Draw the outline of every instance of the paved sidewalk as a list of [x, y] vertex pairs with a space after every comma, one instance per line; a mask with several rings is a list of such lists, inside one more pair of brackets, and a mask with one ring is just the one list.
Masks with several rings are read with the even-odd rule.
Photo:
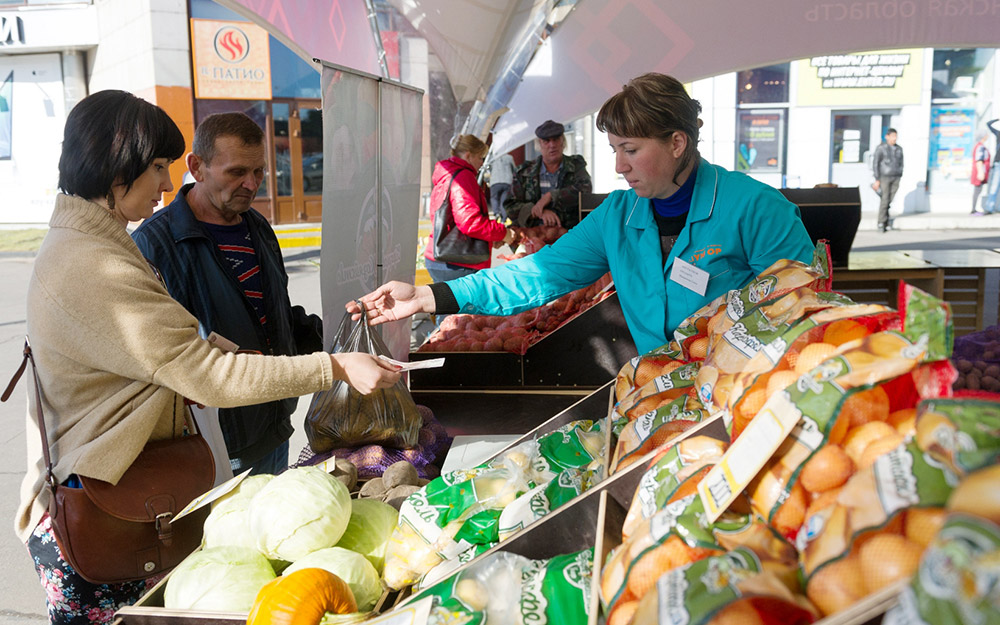
[[[973, 215], [968, 211], [954, 212], [918, 213], [901, 214], [891, 211], [890, 216], [893, 229], [907, 231], [930, 230], [1000, 230], [1000, 213], [985, 215], [981, 214]], [[877, 212], [863, 212], [858, 231], [877, 231]]]

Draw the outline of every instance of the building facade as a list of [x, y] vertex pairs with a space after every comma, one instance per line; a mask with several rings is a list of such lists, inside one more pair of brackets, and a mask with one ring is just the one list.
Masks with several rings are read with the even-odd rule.
[[[869, 185], [873, 180], [870, 158], [888, 128], [895, 128], [905, 156], [904, 175], [892, 210], [906, 212], [969, 212], [971, 205], [972, 148], [989, 120], [1000, 117], [1000, 68], [996, 49], [933, 49], [921, 48], [816, 57], [722, 75], [688, 84], [689, 92], [703, 105], [700, 152], [709, 161], [752, 176], [775, 187], [809, 187], [827, 183], [860, 187], [864, 211], [876, 211], [879, 199]], [[614, 172], [614, 159], [601, 134], [594, 131], [597, 143], [591, 148], [588, 160], [592, 161], [596, 193], [626, 186]], [[992, 134], [987, 132], [990, 154], [997, 154]]]

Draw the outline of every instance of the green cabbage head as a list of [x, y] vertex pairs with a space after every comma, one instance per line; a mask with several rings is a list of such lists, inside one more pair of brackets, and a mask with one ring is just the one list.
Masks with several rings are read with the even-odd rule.
[[249, 612], [259, 590], [276, 576], [266, 558], [254, 549], [231, 546], [223, 546], [204, 549], [194, 552], [177, 566], [168, 578], [164, 595], [164, 607], [174, 609], [241, 612]]
[[331, 475], [316, 467], [302, 467], [287, 470], [274, 478], [252, 497], [248, 510], [250, 532], [254, 537], [257, 549], [269, 558], [293, 562], [314, 551], [335, 545], [340, 539], [349, 522], [351, 511], [350, 495], [345, 485]]
[[394, 507], [374, 499], [354, 499], [351, 503], [352, 507], [351, 516], [347, 527], [337, 546], [359, 553], [370, 561], [380, 576], [383, 570], [386, 547], [396, 525], [398, 513]]
[[360, 612], [368, 612], [374, 607], [383, 591], [379, 576], [372, 564], [361, 554], [339, 547], [331, 547], [314, 552], [296, 561], [285, 570], [283, 574], [287, 575], [297, 570], [307, 568], [322, 568], [343, 579], [348, 585], [353, 593]]

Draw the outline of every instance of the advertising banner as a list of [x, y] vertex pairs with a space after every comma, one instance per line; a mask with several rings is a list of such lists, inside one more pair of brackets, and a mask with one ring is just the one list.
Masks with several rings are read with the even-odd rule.
[[838, 106], [855, 105], [861, 102], [874, 106], [895, 106], [920, 103], [923, 60], [923, 49], [908, 49], [888, 52], [872, 52], [814, 57], [798, 61], [798, 89], [797, 104], [801, 106]]
[[737, 137], [736, 170], [744, 172], [767, 173], [782, 173], [784, 163], [785, 109], [764, 110], [752, 109], [737, 111]]
[[976, 116], [973, 109], [946, 107], [931, 107], [930, 142], [928, 156], [928, 168], [930, 172], [930, 181], [936, 191], [964, 191], [968, 188], [972, 164], [972, 148], [974, 144], [974, 132]]
[[375, 195], [377, 183], [378, 111], [378, 82], [376, 77], [350, 72], [324, 65], [321, 77], [323, 115], [324, 153], [321, 265], [321, 289], [325, 347], [329, 350], [343, 314], [346, 302], [365, 294], [378, 287], [378, 226]]
[[[417, 250], [420, 191], [422, 125], [422, 92], [400, 84], [383, 80], [379, 82], [381, 119], [380, 129], [381, 159], [380, 182], [383, 190], [381, 212], [382, 261], [380, 283], [395, 280], [414, 283], [415, 275]], [[383, 338], [395, 357], [404, 361], [409, 352], [410, 320], [384, 325]]]
[[269, 42], [268, 31], [252, 23], [195, 19], [191, 19], [191, 30], [195, 97], [209, 99], [233, 99], [270, 100], [272, 96]]
[[[323, 239], [321, 253], [321, 291], [324, 315], [324, 333], [328, 350], [343, 315], [346, 302], [368, 293], [388, 280], [414, 281], [415, 275], [421, 151], [422, 91], [324, 63], [321, 78], [324, 124]], [[380, 326], [383, 338], [395, 359], [408, 360], [410, 322], [406, 320]]]

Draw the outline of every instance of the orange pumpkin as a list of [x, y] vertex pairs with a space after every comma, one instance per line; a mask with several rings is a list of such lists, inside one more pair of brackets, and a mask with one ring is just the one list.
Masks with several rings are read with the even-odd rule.
[[352, 592], [346, 582], [327, 570], [318, 568], [305, 568], [272, 580], [259, 591], [247, 620], [247, 625], [317, 625], [326, 613], [346, 614], [357, 611], [357, 605]]

